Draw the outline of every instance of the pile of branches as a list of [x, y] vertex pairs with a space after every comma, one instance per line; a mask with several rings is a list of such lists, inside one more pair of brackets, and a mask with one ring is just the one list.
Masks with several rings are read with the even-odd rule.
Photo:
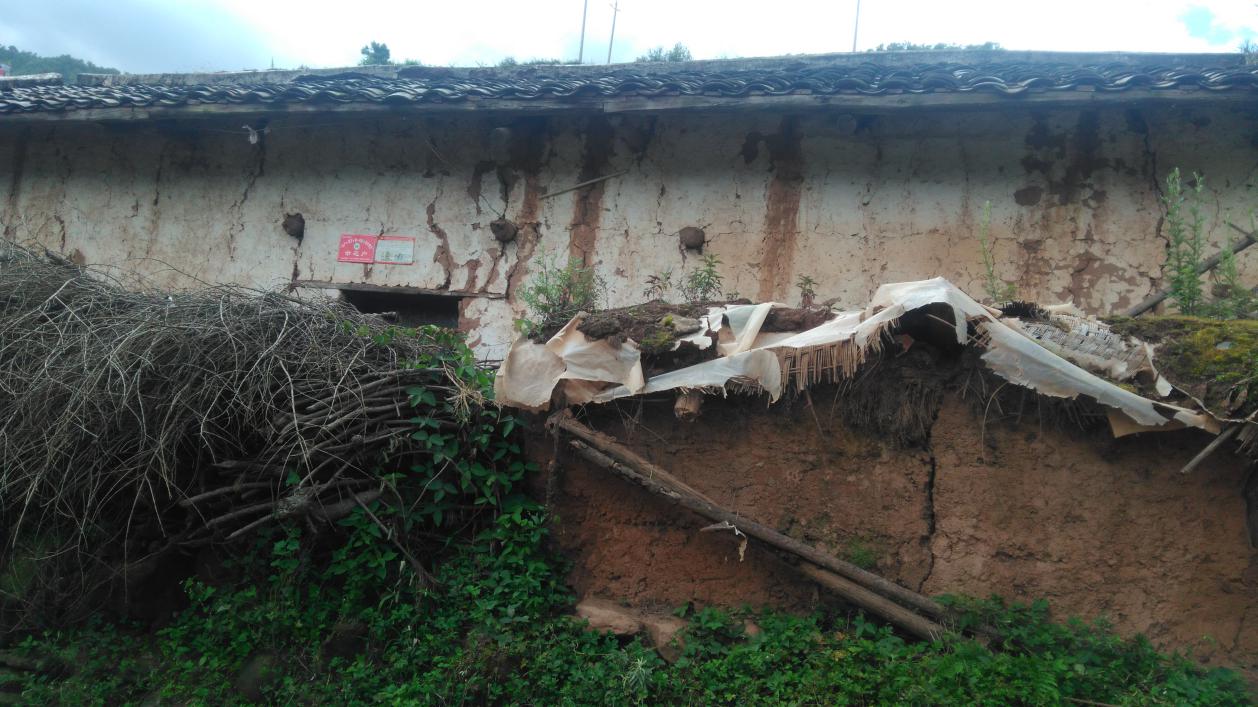
[[[163, 292], [82, 269], [49, 253], [36, 253], [0, 240], [0, 542], [1, 607], [13, 615], [81, 615], [137, 585], [169, 554], [241, 538], [280, 519], [297, 519], [309, 526], [329, 523], [387, 493], [380, 469], [385, 457], [404, 464], [418, 397], [443, 403], [422, 410], [428, 423], [457, 430], [460, 414], [480, 414], [481, 393], [454, 374], [440, 351], [452, 341], [439, 335], [398, 335], [396, 328], [332, 300], [311, 301], [234, 286], [217, 286], [186, 292]], [[23, 576], [21, 557], [39, 565]]]

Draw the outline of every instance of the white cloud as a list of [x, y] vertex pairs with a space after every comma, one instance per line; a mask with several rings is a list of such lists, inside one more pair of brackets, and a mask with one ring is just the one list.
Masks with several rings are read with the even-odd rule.
[[[103, 4], [118, 23], [136, 23], [140, 30], [122, 35], [102, 31], [98, 20], [59, 17], [40, 26], [40, 12], [24, 12], [19, 23], [7, 12], [0, 20], [4, 41], [45, 53], [69, 52], [87, 59], [138, 71], [265, 67], [273, 57], [277, 66], [347, 66], [357, 63], [360, 47], [372, 40], [388, 43], [395, 59], [412, 58], [433, 65], [495, 64], [504, 57], [572, 59], [577, 53], [583, 0], [479, 0], [475, 2], [359, 0], [355, 3], [313, 3], [308, 0], [193, 0], [166, 5], [168, 13], [139, 12], [158, 0], [116, 0]], [[1152, 51], [1185, 52], [1235, 50], [1191, 36], [1182, 17], [1194, 6], [1209, 6], [1215, 24], [1238, 36], [1258, 24], [1258, 10], [1247, 0], [1059, 0], [1049, 3], [1020, 0], [862, 0], [860, 50], [891, 42], [972, 44], [995, 40], [1010, 49]], [[774, 0], [766, 4], [709, 0], [621, 0], [613, 60], [628, 61], [652, 47], [685, 43], [697, 58], [840, 52], [851, 49], [855, 0]], [[588, 63], [605, 62], [611, 21], [610, 0], [589, 0], [585, 55]], [[162, 54], [142, 50], [136, 34], [161, 39]], [[202, 41], [205, 35], [223, 37], [230, 24], [232, 40], [216, 40], [219, 50]]]

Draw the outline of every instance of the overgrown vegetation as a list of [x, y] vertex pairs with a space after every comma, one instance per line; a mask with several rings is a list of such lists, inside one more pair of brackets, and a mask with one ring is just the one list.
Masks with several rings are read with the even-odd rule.
[[[860, 615], [828, 611], [802, 617], [773, 612], [690, 610], [680, 658], [670, 665], [640, 640], [622, 641], [587, 631], [563, 614], [571, 600], [559, 580], [559, 568], [540, 550], [545, 531], [537, 509], [520, 507], [453, 555], [438, 571], [444, 592], [417, 592], [387, 564], [384, 577], [374, 575], [374, 555], [343, 555], [329, 566], [340, 575], [312, 570], [303, 548], [278, 541], [241, 560], [270, 568], [264, 577], [217, 587], [193, 580], [186, 587], [192, 605], [153, 638], [106, 625], [27, 639], [17, 650], [28, 657], [55, 651], [78, 669], [69, 677], [25, 676], [18, 686], [30, 704], [93, 704], [165, 700], [224, 705], [252, 700], [275, 704], [869, 704], [1058, 705], [1068, 701], [1120, 705], [1248, 705], [1241, 678], [1228, 670], [1199, 668], [1184, 656], [1162, 656], [1143, 639], [1117, 639], [1104, 624], [1051, 623], [1046, 605], [1007, 606], [998, 601], [960, 602], [963, 624], [994, 626], [1004, 637], [996, 647], [949, 637], [930, 643], [912, 643]], [[753, 618], [762, 631], [748, 635], [745, 619]]]
[[692, 52], [680, 42], [675, 44], [672, 48], [666, 48], [662, 46], [653, 48], [649, 50], [644, 54], [637, 57], [634, 61], [639, 63], [656, 62], [681, 62], [693, 60]]
[[985, 201], [980, 214], [979, 231], [979, 239], [980, 249], [984, 270], [984, 290], [990, 302], [997, 305], [1013, 301], [1017, 296], [1017, 289], [1015, 284], [1001, 280], [997, 274], [994, 254], [990, 240], [991, 208], [991, 201]]
[[42, 56], [32, 52], [21, 50], [14, 46], [0, 46], [0, 64], [9, 65], [9, 75], [15, 76], [48, 73], [59, 73], [67, 83], [73, 83], [80, 73], [119, 74], [117, 69], [105, 67], [65, 54], [53, 57]]
[[529, 317], [516, 320], [517, 329], [527, 336], [532, 336], [555, 331], [580, 312], [592, 313], [600, 310], [606, 301], [606, 282], [591, 267], [585, 267], [579, 259], [570, 258], [562, 268], [557, 264], [553, 255], [545, 254], [538, 260], [539, 266], [537, 271], [521, 290], [519, 296], [528, 308]]

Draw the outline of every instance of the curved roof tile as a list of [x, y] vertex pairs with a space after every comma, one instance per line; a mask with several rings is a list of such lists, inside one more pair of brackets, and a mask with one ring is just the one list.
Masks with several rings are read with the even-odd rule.
[[1087, 65], [1007, 62], [972, 65], [949, 63], [889, 66], [872, 63], [838, 66], [769, 67], [728, 70], [678, 70], [665, 73], [635, 68], [613, 68], [604, 73], [564, 74], [563, 67], [555, 67], [553, 75], [393, 78], [360, 75], [302, 76], [285, 83], [225, 83], [175, 86], [150, 84], [120, 85], [0, 85], [0, 115], [123, 107], [170, 107], [211, 104], [273, 104], [366, 103], [406, 105], [463, 101], [468, 99], [557, 100], [596, 97], [704, 96], [734, 98], [762, 95], [861, 95], [977, 93], [1016, 96], [1032, 91], [1063, 92], [1082, 90], [1113, 92], [1137, 88], [1155, 91], [1190, 88], [1212, 91], [1251, 91], [1258, 87], [1258, 66], [1240, 65], [1217, 68], [1137, 65], [1126, 63]]

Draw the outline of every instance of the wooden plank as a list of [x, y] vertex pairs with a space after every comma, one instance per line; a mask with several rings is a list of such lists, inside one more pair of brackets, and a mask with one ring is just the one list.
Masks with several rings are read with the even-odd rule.
[[454, 290], [433, 289], [399, 285], [395, 286], [370, 283], [345, 283], [328, 281], [301, 280], [290, 283], [289, 288], [309, 288], [342, 290], [399, 294], [407, 294], [437, 296], [457, 298], [470, 297], [493, 299], [501, 299], [506, 296], [500, 293]]

